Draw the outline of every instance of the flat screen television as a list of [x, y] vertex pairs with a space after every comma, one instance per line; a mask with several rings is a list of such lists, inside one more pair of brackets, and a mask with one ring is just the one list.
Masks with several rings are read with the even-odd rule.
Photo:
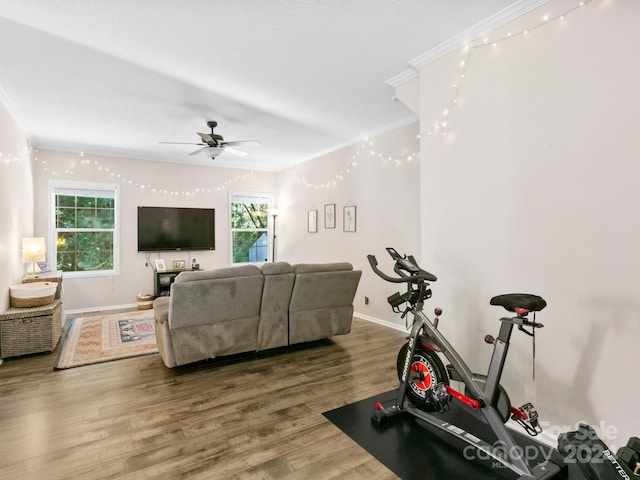
[[215, 250], [215, 209], [198, 208], [156, 207], [138, 206], [138, 251], [189, 250]]

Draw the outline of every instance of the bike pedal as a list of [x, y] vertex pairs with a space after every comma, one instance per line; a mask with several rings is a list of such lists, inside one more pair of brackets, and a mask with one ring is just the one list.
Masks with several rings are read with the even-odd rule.
[[535, 436], [542, 432], [542, 429], [539, 423], [537, 410], [535, 408], [532, 403], [528, 402], [518, 409], [511, 415], [511, 419], [515, 421], [521, 425], [530, 436]]
[[438, 413], [443, 413], [450, 410], [449, 400], [450, 396], [445, 386], [442, 382], [435, 385], [431, 390], [428, 397], [425, 398], [426, 403], [430, 404], [435, 408]]

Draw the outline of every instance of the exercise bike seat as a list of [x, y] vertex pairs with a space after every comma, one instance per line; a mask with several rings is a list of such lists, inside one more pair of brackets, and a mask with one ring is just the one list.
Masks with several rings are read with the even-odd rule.
[[536, 312], [542, 310], [547, 304], [545, 300], [541, 297], [533, 294], [515, 293], [506, 294], [495, 296], [490, 300], [490, 305], [502, 306], [509, 311], [516, 312], [521, 309], [523, 310]]

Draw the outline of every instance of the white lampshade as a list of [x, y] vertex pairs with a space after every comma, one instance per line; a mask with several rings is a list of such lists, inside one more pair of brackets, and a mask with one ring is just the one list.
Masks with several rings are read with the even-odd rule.
[[30, 275], [34, 275], [40, 271], [40, 270], [36, 262], [42, 262], [46, 260], [46, 248], [45, 239], [40, 237], [28, 237], [22, 239], [22, 261], [31, 264], [27, 273]]

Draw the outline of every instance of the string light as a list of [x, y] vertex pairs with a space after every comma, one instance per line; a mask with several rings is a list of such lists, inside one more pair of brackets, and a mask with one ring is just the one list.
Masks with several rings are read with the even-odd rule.
[[360, 160], [367, 161], [367, 156], [370, 160], [371, 157], [377, 158], [382, 166], [391, 165], [397, 167], [411, 163], [420, 156], [416, 151], [409, 154], [390, 155], [375, 150], [374, 146], [374, 142], [367, 138], [360, 144], [359, 149], [346, 163], [342, 169], [332, 177], [319, 183], [314, 183], [310, 182], [304, 177], [299, 176], [296, 172], [295, 167], [291, 167], [285, 172], [291, 175], [297, 182], [310, 189], [322, 190], [334, 187], [347, 178], [357, 167]]
[[0, 164], [7, 165], [14, 163], [22, 163], [30, 159], [31, 155], [34, 151], [34, 149], [29, 142], [29, 144], [22, 148], [20, 154], [16, 155], [2, 152], [0, 150]]
[[[89, 160], [84, 157], [84, 152], [77, 154], [80, 158], [79, 167], [84, 168], [91, 168], [112, 180], [118, 181], [122, 183], [142, 190], [165, 195], [176, 196], [182, 195], [190, 197], [202, 194], [218, 192], [225, 190], [231, 185], [240, 181], [245, 180], [254, 174], [253, 170], [240, 174], [233, 178], [227, 180], [220, 184], [194, 187], [192, 190], [169, 190], [133, 179], [121, 174], [107, 166], [103, 166], [98, 160]], [[62, 176], [57, 170], [49, 170], [45, 160], [40, 161], [36, 155], [35, 161], [41, 163], [43, 171], [47, 171], [50, 176], [57, 177]], [[74, 176], [78, 165], [77, 161], [72, 161], [69, 167], [63, 170], [65, 176]]]
[[443, 136], [447, 136], [448, 132], [445, 119], [449, 117], [454, 107], [459, 105], [459, 91], [464, 79], [466, 75], [466, 71], [472, 52], [478, 49], [489, 46], [496, 47], [502, 42], [516, 38], [522, 35], [528, 35], [534, 30], [557, 21], [564, 22], [568, 16], [577, 10], [590, 4], [593, 0], [583, 0], [574, 6], [556, 16], [546, 15], [542, 17], [541, 21], [527, 28], [517, 32], [508, 32], [505, 36], [492, 40], [487, 36], [474, 43], [466, 45], [463, 49], [464, 55], [463, 59], [460, 63], [460, 69], [458, 78], [451, 83], [453, 90], [451, 102], [442, 110], [441, 119], [435, 122], [432, 128], [422, 132], [420, 136], [430, 137], [437, 133]]

